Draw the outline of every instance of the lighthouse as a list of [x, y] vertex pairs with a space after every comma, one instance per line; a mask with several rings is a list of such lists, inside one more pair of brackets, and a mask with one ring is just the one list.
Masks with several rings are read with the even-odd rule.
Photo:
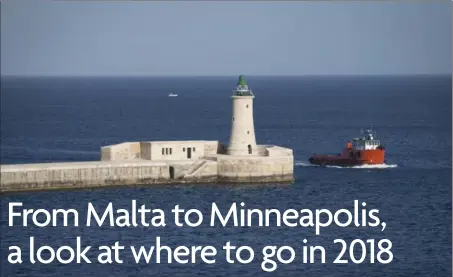
[[248, 86], [243, 75], [242, 74], [239, 78], [236, 89], [233, 91], [232, 100], [232, 121], [229, 145], [227, 152], [228, 155], [243, 156], [257, 155], [257, 150], [254, 126], [253, 107], [253, 103], [254, 95]]

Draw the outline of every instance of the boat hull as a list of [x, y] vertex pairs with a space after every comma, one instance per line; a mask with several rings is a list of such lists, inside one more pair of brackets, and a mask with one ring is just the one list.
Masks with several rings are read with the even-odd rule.
[[381, 149], [371, 150], [360, 150], [356, 151], [347, 149], [342, 154], [334, 155], [314, 155], [308, 159], [311, 164], [323, 166], [333, 166], [348, 167], [364, 165], [372, 165], [383, 164], [385, 161], [385, 150]]

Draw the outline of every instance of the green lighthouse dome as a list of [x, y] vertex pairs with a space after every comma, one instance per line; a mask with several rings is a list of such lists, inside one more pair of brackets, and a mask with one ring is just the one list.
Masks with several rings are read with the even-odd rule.
[[239, 85], [243, 86], [247, 86], [247, 84], [245, 80], [245, 76], [244, 75], [240, 75], [239, 78], [239, 80], [237, 84], [239, 87]]

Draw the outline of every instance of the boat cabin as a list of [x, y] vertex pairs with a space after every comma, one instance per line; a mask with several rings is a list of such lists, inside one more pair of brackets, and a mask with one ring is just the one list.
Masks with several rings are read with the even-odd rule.
[[377, 150], [380, 145], [380, 141], [375, 139], [374, 138], [375, 134], [373, 134], [371, 130], [366, 130], [364, 136], [362, 137], [353, 139], [353, 142], [352, 147], [357, 150]]

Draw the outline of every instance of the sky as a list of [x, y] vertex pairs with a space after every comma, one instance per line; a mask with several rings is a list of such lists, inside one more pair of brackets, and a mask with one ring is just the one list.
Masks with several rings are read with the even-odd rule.
[[279, 1], [197, 1], [193, 2], [181, 1], [36, 1], [6, 0], [1, 2], [1, 74], [21, 76], [170, 76], [249, 75], [338, 75], [375, 74], [379, 75], [398, 74], [452, 74], [452, 1], [364, 1], [333, 2]]

